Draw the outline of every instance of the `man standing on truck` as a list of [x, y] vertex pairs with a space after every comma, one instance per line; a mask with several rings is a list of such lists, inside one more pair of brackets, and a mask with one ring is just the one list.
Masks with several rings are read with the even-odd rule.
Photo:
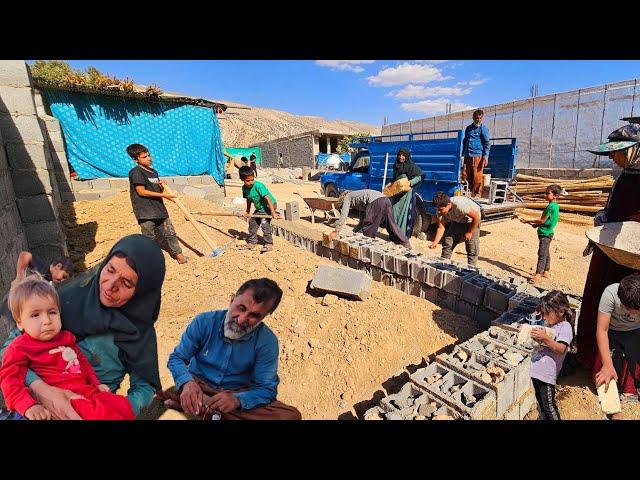
[[469, 191], [474, 198], [478, 198], [481, 196], [483, 184], [483, 170], [488, 164], [488, 159], [490, 148], [490, 136], [488, 128], [482, 122], [484, 112], [480, 109], [473, 111], [473, 123], [466, 127], [463, 142], [463, 149], [462, 154], [464, 158], [464, 164], [461, 177], [463, 183], [468, 181]]
[[451, 258], [453, 251], [459, 242], [464, 241], [469, 265], [476, 266], [479, 252], [479, 237], [481, 217], [481, 211], [479, 205], [469, 198], [464, 196], [455, 196], [451, 198], [445, 192], [439, 191], [433, 196], [433, 204], [437, 211], [439, 218], [439, 222], [434, 240], [428, 247], [434, 250], [444, 236], [441, 256], [447, 259]]

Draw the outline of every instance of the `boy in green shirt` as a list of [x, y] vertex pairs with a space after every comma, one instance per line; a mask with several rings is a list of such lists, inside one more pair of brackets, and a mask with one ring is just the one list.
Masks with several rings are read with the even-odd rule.
[[[281, 218], [276, 211], [277, 203], [276, 199], [273, 195], [262, 182], [255, 180], [255, 174], [253, 170], [250, 166], [242, 166], [239, 170], [239, 176], [243, 183], [242, 191], [243, 197], [247, 199], [247, 204], [245, 217], [249, 217], [251, 208], [252, 202], [255, 207], [254, 214], [266, 215], [270, 214], [275, 220]], [[251, 248], [258, 244], [257, 234], [258, 228], [261, 227], [264, 235], [265, 244], [262, 248], [260, 253], [268, 252], [273, 250], [273, 242], [271, 224], [271, 219], [250, 217], [249, 220], [249, 236], [247, 240], [248, 244]]]
[[526, 223], [538, 228], [539, 247], [538, 252], [538, 261], [535, 275], [530, 280], [531, 283], [536, 283], [540, 281], [542, 277], [548, 278], [550, 269], [550, 254], [549, 249], [550, 243], [553, 237], [554, 230], [559, 220], [559, 205], [556, 201], [560, 195], [565, 195], [566, 193], [562, 187], [556, 184], [548, 186], [543, 197], [549, 202], [543, 213], [539, 220], [527, 220], [521, 219], [522, 223]]

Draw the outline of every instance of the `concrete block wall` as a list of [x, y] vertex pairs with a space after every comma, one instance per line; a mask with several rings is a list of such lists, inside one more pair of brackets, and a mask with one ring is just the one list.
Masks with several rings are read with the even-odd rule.
[[284, 138], [261, 143], [254, 146], [261, 148], [262, 154], [262, 167], [279, 167], [278, 161], [279, 153], [283, 153], [283, 167], [297, 167], [308, 166], [313, 167], [315, 159], [314, 154], [314, 136], [311, 132], [300, 136]]
[[[372, 239], [344, 230], [338, 238], [332, 239], [326, 234], [303, 227], [300, 222], [277, 220], [272, 222], [274, 234], [301, 248], [354, 269], [366, 272], [375, 280], [474, 319], [482, 332], [454, 348], [453, 354], [442, 357], [425, 369], [410, 375], [412, 383], [450, 410], [441, 414], [467, 419], [524, 419], [535, 402], [530, 379], [531, 349], [514, 343], [519, 323], [523, 323], [533, 310], [538, 299], [546, 293], [529, 285], [518, 277], [500, 278], [449, 260], [422, 256], [405, 248], [377, 239]], [[404, 401], [404, 397], [418, 398], [414, 388], [405, 386], [400, 394], [386, 397], [386, 401], [368, 411], [364, 419], [426, 419], [413, 405], [401, 408], [396, 400]], [[479, 373], [467, 370], [463, 362], [458, 366], [454, 357], [458, 351], [463, 351], [467, 358], [482, 366], [498, 366], [506, 373], [504, 383], [498, 385], [483, 381]], [[445, 392], [425, 383], [427, 376], [436, 373], [460, 384], [460, 389], [453, 393], [450, 384]], [[475, 287], [474, 294], [466, 293], [474, 302], [467, 301], [463, 295], [465, 285]], [[579, 311], [581, 299], [572, 297], [573, 307]], [[390, 409], [390, 402], [396, 403], [396, 407]], [[488, 288], [491, 295], [485, 296]], [[488, 308], [483, 302], [488, 299]]]
[[66, 240], [59, 217], [58, 208], [61, 202], [60, 190], [57, 185], [55, 162], [52, 158], [52, 148], [60, 148], [61, 134], [51, 136], [56, 129], [55, 119], [46, 118], [41, 98], [33, 89], [31, 79], [25, 62], [21, 60], [2, 60], [0, 64], [0, 148], [0, 226], [3, 230], [0, 242], [0, 293], [5, 293], [15, 273], [15, 263], [20, 250], [29, 250], [45, 260], [50, 260], [59, 255], [67, 254]]

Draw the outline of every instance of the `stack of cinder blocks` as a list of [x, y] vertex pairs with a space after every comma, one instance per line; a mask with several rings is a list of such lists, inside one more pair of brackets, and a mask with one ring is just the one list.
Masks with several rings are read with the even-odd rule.
[[0, 251], [0, 294], [5, 293], [8, 283], [15, 274], [15, 262], [20, 250], [28, 249], [38, 256], [48, 260], [67, 253], [66, 241], [58, 211], [62, 200], [56, 181], [58, 170], [52, 157], [52, 150], [58, 151], [61, 145], [50, 135], [61, 127], [53, 117], [45, 117], [40, 95], [32, 89], [30, 76], [24, 60], [1, 60], [0, 65], [0, 226], [1, 230]]
[[[475, 320], [481, 329], [485, 329], [508, 310], [516, 309], [515, 314], [527, 309], [531, 302], [527, 303], [528, 299], [540, 297], [541, 292], [528, 284], [523, 277], [499, 278], [473, 267], [437, 257], [428, 257], [399, 245], [380, 239], [374, 239], [349, 231], [342, 231], [338, 237], [334, 239], [323, 233], [321, 244], [313, 243], [303, 247], [340, 264], [355, 269], [365, 271], [375, 280], [414, 296], [426, 299], [440, 306], [451, 310]], [[305, 234], [295, 233], [296, 227], [293, 222], [273, 222], [275, 234], [300, 247], [299, 237]]]

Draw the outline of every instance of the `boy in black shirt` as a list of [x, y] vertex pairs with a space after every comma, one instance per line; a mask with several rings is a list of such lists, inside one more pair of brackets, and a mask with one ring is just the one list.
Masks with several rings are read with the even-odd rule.
[[17, 263], [17, 267], [16, 278], [18, 274], [28, 269], [27, 273], [34, 272], [40, 273], [47, 281], [55, 283], [60, 283], [72, 277], [74, 273], [74, 266], [69, 257], [63, 256], [59, 257], [49, 264], [37, 257], [26, 251], [22, 251], [19, 255]]
[[163, 202], [163, 198], [172, 199], [176, 197], [164, 191], [165, 182], [160, 180], [157, 172], [151, 167], [152, 159], [147, 148], [140, 144], [132, 144], [127, 147], [127, 152], [137, 165], [129, 171], [130, 197], [134, 213], [144, 235], [152, 239], [162, 248], [181, 264], [185, 263], [189, 260], [183, 254], [167, 210]]

